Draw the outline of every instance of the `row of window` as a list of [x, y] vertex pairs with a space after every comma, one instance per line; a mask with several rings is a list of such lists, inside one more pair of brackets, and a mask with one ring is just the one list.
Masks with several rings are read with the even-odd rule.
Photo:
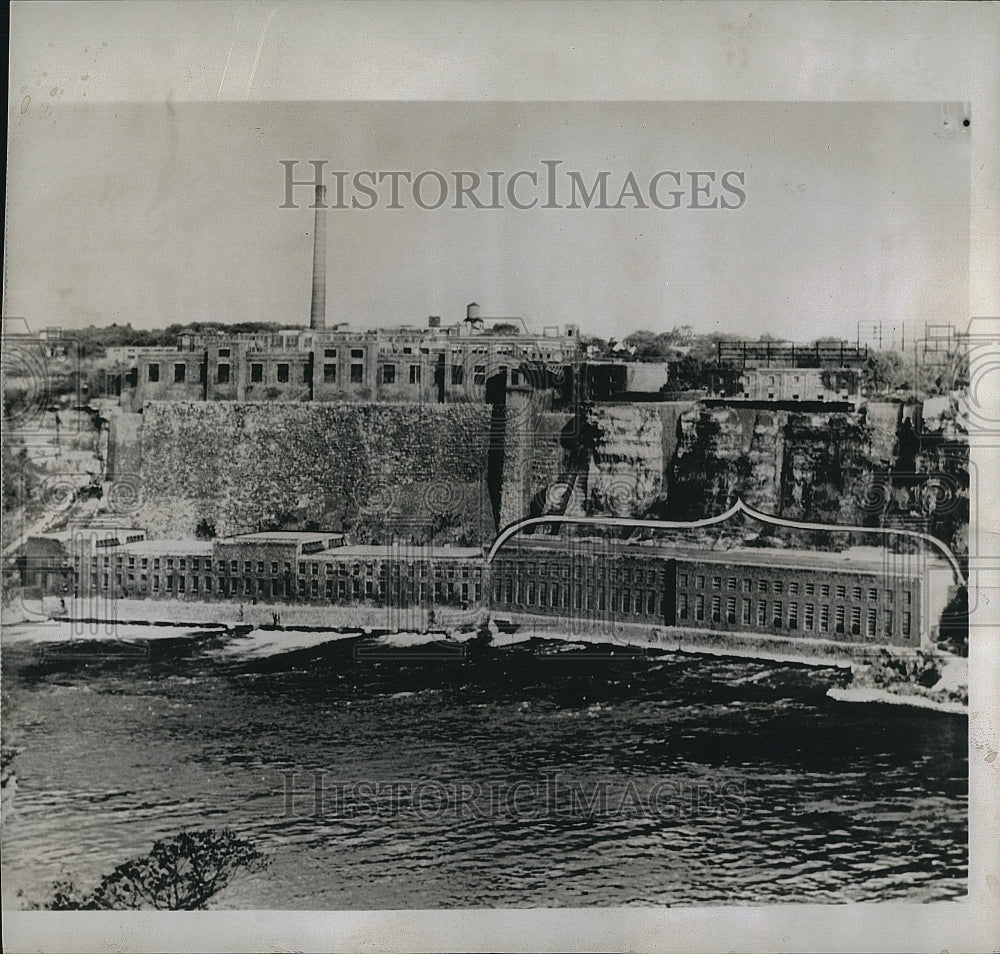
[[[650, 569], [577, 563], [556, 565], [530, 562], [522, 564], [503, 562], [498, 565], [497, 577], [517, 578], [554, 577], [581, 579], [607, 579], [619, 583], [657, 583], [657, 571]], [[705, 576], [678, 575], [679, 587], [684, 588], [692, 581], [697, 589], [705, 589], [707, 584], [713, 590], [752, 592], [797, 595], [801, 592], [805, 595], [829, 599], [832, 592], [837, 599], [847, 599], [847, 585], [822, 583], [775, 580], [771, 581], [715, 576], [707, 580]], [[201, 569], [212, 570], [212, 557], [165, 557], [162, 564], [168, 569], [190, 570], [197, 572]], [[867, 600], [873, 603], [878, 602], [879, 590], [875, 587], [864, 588], [856, 585], [849, 589], [853, 601]], [[139, 563], [142, 569], [148, 569], [150, 559], [116, 554], [116, 565], [134, 568]], [[242, 574], [265, 574], [266, 561], [246, 561], [242, 562]], [[219, 560], [219, 571], [234, 574], [240, 572], [240, 560]], [[271, 576], [291, 572], [292, 566], [287, 562], [270, 561], [269, 568]], [[412, 575], [416, 566], [425, 574], [427, 566], [425, 561], [408, 562], [401, 564], [384, 564], [395, 569], [400, 565]], [[299, 573], [317, 575], [320, 571], [318, 562], [301, 561], [298, 566]], [[886, 590], [881, 592], [887, 604], [893, 602], [895, 591]], [[903, 590], [903, 603], [912, 604], [912, 590]], [[461, 576], [468, 578], [471, 571], [469, 564], [460, 568]], [[152, 558], [153, 570], [161, 569], [161, 558]], [[364, 566], [368, 574], [374, 573], [375, 563], [369, 562]], [[326, 563], [326, 575], [334, 575], [334, 564]], [[344, 574], [349, 572], [346, 565], [340, 562], [338, 572]], [[103, 565], [110, 565], [111, 555], [104, 555]], [[98, 556], [91, 557], [92, 567], [97, 568]], [[354, 563], [352, 573], [358, 575], [360, 564]], [[455, 567], [448, 567], [447, 576], [455, 575]], [[478, 566], [475, 570], [477, 577], [482, 573]]]
[[660, 594], [654, 590], [633, 589], [628, 587], [616, 590], [586, 588], [544, 579], [538, 580], [521, 576], [504, 578], [496, 577], [493, 582], [493, 598], [496, 603], [542, 609], [569, 610], [583, 610], [655, 617], [661, 612]]
[[[823, 599], [830, 599], [831, 585], [826, 583], [774, 580], [713, 576], [709, 578], [703, 575], [690, 576], [686, 573], [680, 573], [678, 577], [678, 585], [681, 589], [689, 587], [689, 582], [693, 582], [695, 589], [703, 589], [710, 588], [716, 591], [722, 590], [724, 586], [727, 591], [740, 591], [744, 593], [756, 592], [765, 593], [771, 591], [776, 594], [799, 595], [800, 591], [807, 596], [819, 595]], [[865, 587], [856, 584], [850, 588], [852, 600], [860, 601], [866, 598], [870, 602], [877, 602], [879, 597], [879, 589], [875, 587]], [[847, 584], [836, 584], [833, 590], [837, 599], [846, 599], [848, 591]], [[886, 603], [892, 603], [896, 595], [894, 590], [883, 590], [882, 594]], [[902, 596], [905, 603], [909, 605], [912, 601], [912, 590], [904, 590]]]
[[[352, 363], [349, 368], [350, 384], [363, 384], [365, 379], [365, 369], [362, 363]], [[323, 363], [323, 383], [332, 385], [338, 381], [338, 365], [333, 363]], [[396, 366], [392, 364], [384, 364], [381, 370], [382, 383], [388, 385], [396, 383]], [[421, 365], [408, 365], [408, 379], [410, 384], [419, 384], [421, 380]], [[264, 376], [263, 365], [255, 363], [251, 365], [251, 383], [263, 383]], [[287, 383], [289, 379], [289, 366], [285, 364], [277, 364], [277, 383]], [[310, 379], [308, 365], [304, 365], [302, 383], [308, 383]]]
[[[391, 385], [397, 383], [396, 373], [397, 369], [394, 364], [384, 364], [381, 370], [381, 380], [384, 385]], [[326, 363], [323, 367], [323, 379], [326, 384], [336, 383], [338, 371], [336, 364]], [[350, 364], [350, 383], [359, 384], [364, 382], [364, 366], [360, 364]], [[410, 364], [408, 368], [408, 384], [421, 384], [422, 374], [421, 366]]]
[[632, 565], [623, 566], [611, 563], [591, 562], [586, 563], [574, 562], [571, 567], [569, 563], [512, 563], [503, 560], [498, 565], [496, 572], [498, 576], [511, 577], [547, 577], [568, 579], [572, 573], [573, 579], [608, 579], [614, 582], [626, 582], [656, 584], [660, 576], [656, 569], [647, 569]]
[[[190, 562], [190, 569], [197, 571], [203, 568], [209, 571], [212, 567], [212, 557], [189, 557], [141, 558], [130, 555], [117, 554], [114, 558], [115, 565], [119, 568], [126, 566], [131, 569], [140, 566], [143, 570], [148, 569], [151, 563], [154, 570], [158, 570], [163, 566], [169, 569], [176, 567], [182, 570], [187, 569]], [[105, 567], [110, 566], [112, 559], [110, 555], [105, 555], [100, 563]], [[91, 557], [91, 566], [92, 572], [96, 571], [98, 557]], [[245, 572], [250, 572], [250, 561], [246, 561], [245, 566]], [[220, 569], [224, 569], [226, 561], [219, 561]], [[233, 568], [232, 572], [236, 572], [237, 561], [232, 561]], [[73, 560], [76, 565], [80, 562], [78, 557]], [[285, 564], [286, 569], [290, 569], [290, 564]], [[261, 562], [257, 566], [264, 566]]]
[[[216, 384], [228, 384], [231, 379], [231, 365], [227, 363], [219, 363], [216, 367]], [[173, 384], [182, 384], [187, 382], [187, 365], [183, 363], [175, 363], [173, 367]], [[152, 383], [160, 382], [160, 363], [148, 363], [147, 368], [147, 380]], [[198, 384], [204, 384], [206, 379], [206, 369], [204, 364], [198, 364]]]
[[[370, 575], [404, 572], [410, 576], [420, 575], [426, 577], [433, 567], [427, 560], [400, 563], [386, 561], [381, 563], [381, 571], [374, 562], [328, 562], [324, 563], [304, 561], [298, 562], [298, 574], [303, 575], [319, 575], [321, 565], [326, 566], [325, 575]], [[292, 573], [292, 564], [288, 562], [270, 561], [258, 561], [218, 560], [216, 570], [221, 574], [236, 575], [241, 572], [245, 575], [255, 573], [261, 577], [269, 572], [271, 576], [288, 575]], [[152, 559], [152, 570], [157, 573], [160, 569], [197, 572], [212, 570], [213, 560], [209, 557], [168, 557]], [[434, 564], [433, 571], [436, 576], [452, 579], [457, 577], [481, 579], [482, 569], [468, 564]], [[119, 571], [123, 568], [149, 570], [150, 559], [119, 555], [114, 560]], [[97, 573], [98, 557], [91, 557], [91, 574]], [[103, 559], [103, 567], [110, 567], [111, 558], [107, 555]]]
[[[769, 390], [767, 393], [767, 400], [775, 400], [776, 396], [774, 391]], [[815, 400], [820, 401], [825, 401], [825, 394], [821, 392], [816, 394]], [[800, 400], [800, 393], [796, 392], [789, 397], [794, 401]], [[750, 392], [744, 391], [742, 396], [748, 400], [751, 396]], [[845, 398], [847, 397], [846, 392], [841, 396]]]
[[[432, 594], [435, 601], [456, 602], [479, 601], [482, 595], [481, 582], [464, 580], [397, 580], [387, 587], [384, 580], [357, 577], [350, 579], [299, 579], [294, 587], [291, 580], [247, 577], [218, 577], [168, 573], [151, 575], [129, 573], [115, 575], [114, 586], [118, 593], [127, 596], [190, 594], [217, 595], [221, 597], [244, 596], [250, 598], [290, 598], [294, 590], [299, 599], [371, 599], [385, 601], [387, 589], [394, 605], [428, 600]], [[111, 574], [102, 573], [100, 582], [101, 590], [111, 590]], [[91, 589], [96, 591], [98, 584], [97, 573], [91, 575]]]
[[[680, 621], [710, 621], [716, 623], [751, 625], [763, 628], [797, 630], [800, 626], [804, 631], [826, 633], [833, 631], [839, 634], [861, 635], [863, 625], [865, 636], [875, 638], [881, 621], [883, 635], [894, 636], [895, 617], [892, 609], [879, 610], [876, 606], [870, 606], [864, 613], [861, 606], [834, 605], [824, 604], [805, 603], [801, 605], [802, 615], [800, 620], [800, 604], [795, 601], [785, 603], [780, 600], [769, 601], [761, 599], [755, 601], [749, 598], [726, 597], [724, 605], [722, 596], [711, 596], [708, 602], [704, 594], [695, 594], [692, 600], [687, 593], [678, 593], [677, 616]], [[903, 637], [911, 636], [912, 616], [910, 611], [903, 611], [901, 619]]]
[[[492, 345], [488, 347], [451, 348], [452, 355], [461, 355], [465, 353], [487, 355], [491, 353], [498, 355], [514, 355], [516, 348], [512, 345]], [[397, 347], [397, 342], [379, 343], [379, 352], [408, 355], [414, 354], [429, 355], [431, 351], [430, 347], [419, 345], [404, 345]], [[286, 350], [299, 350], [298, 338], [283, 339], [278, 337], [268, 345], [256, 343], [249, 348], [251, 352], [270, 348]], [[538, 360], [563, 360], [567, 355], [562, 351], [541, 353], [536, 349], [535, 353]], [[351, 357], [364, 359], [366, 348], [349, 348]], [[328, 358], [336, 358], [339, 350], [335, 347], [323, 348], [323, 357]], [[229, 347], [216, 349], [219, 358], [229, 358], [233, 355]], [[523, 346], [518, 345], [516, 350], [521, 350]], [[443, 353], [443, 349], [439, 348], [437, 353]]]
[[[291, 365], [288, 363], [278, 363], [276, 366], [275, 376], [277, 383], [289, 383], [291, 380]], [[255, 362], [250, 364], [250, 379], [251, 383], [264, 383], [264, 364]], [[301, 364], [301, 383], [306, 384], [310, 383], [310, 366], [307, 364]]]
[[[120, 546], [120, 540], [117, 536], [94, 540], [94, 547], [97, 549]], [[125, 542], [128, 543], [138, 542], [144, 539], [144, 534], [140, 533], [125, 535]]]
[[[458, 577], [481, 579], [482, 571], [480, 567], [474, 567], [467, 564], [437, 564], [433, 566], [426, 561], [420, 561], [401, 563], [385, 561], [379, 566], [372, 562], [363, 563], [330, 562], [322, 564], [326, 567], [324, 575], [360, 575], [375, 576], [391, 574], [397, 576], [401, 574], [413, 577], [418, 575], [426, 578], [432, 569], [435, 576], [450, 579]], [[305, 576], [310, 575], [315, 576], [320, 574], [321, 563], [301, 561], [298, 565], [299, 574]]]
[[[291, 363], [277, 363], [275, 374], [277, 383], [290, 383], [292, 375]], [[265, 379], [265, 365], [261, 362], [250, 362], [250, 383], [263, 383]], [[228, 384], [231, 379], [231, 364], [219, 363], [216, 367], [216, 384]], [[350, 380], [352, 384], [364, 383], [365, 371], [364, 363], [351, 363], [350, 368]], [[187, 383], [187, 363], [175, 363], [173, 367], [173, 384]], [[333, 363], [323, 363], [323, 383], [333, 383], [337, 382], [338, 366]], [[384, 364], [382, 368], [382, 384], [396, 384], [396, 364]], [[476, 365], [473, 369], [473, 385], [484, 386], [486, 379], [486, 365]], [[458, 386], [464, 383], [464, 365], [453, 365], [451, 371], [451, 383]], [[147, 380], [152, 383], [160, 382], [160, 363], [148, 363], [147, 368]], [[408, 367], [409, 384], [419, 384], [421, 380], [421, 365], [411, 363]], [[310, 365], [304, 362], [301, 366], [301, 383], [308, 384], [310, 380]], [[206, 370], [204, 364], [198, 364], [198, 384], [204, 384]], [[514, 386], [520, 383], [519, 371], [511, 370], [511, 382]], [[352, 358], [363, 358], [363, 352], [359, 349], [352, 351]], [[336, 349], [326, 349], [326, 356], [336, 356]]]
[[[277, 364], [275, 370], [275, 381], [281, 384], [290, 383], [292, 379], [292, 364], [283, 362]], [[250, 363], [250, 383], [265, 383], [265, 367], [263, 363], [254, 362]], [[218, 364], [216, 368], [216, 384], [228, 384], [231, 380], [231, 366], [227, 364]], [[183, 363], [176, 363], [173, 369], [173, 383], [182, 384], [187, 382], [187, 365]], [[350, 383], [364, 383], [364, 365], [359, 363], [350, 364]], [[328, 363], [323, 366], [324, 383], [332, 383], [337, 381], [337, 365]], [[150, 383], [160, 382], [160, 364], [151, 362], [147, 367], [147, 378]], [[383, 381], [387, 384], [395, 383], [395, 365], [386, 365], [383, 370]], [[410, 367], [410, 383], [420, 383], [420, 367], [415, 365]], [[301, 367], [301, 383], [308, 384], [311, 378], [309, 365], [304, 363]], [[205, 384], [205, 365], [198, 365], [198, 384]]]

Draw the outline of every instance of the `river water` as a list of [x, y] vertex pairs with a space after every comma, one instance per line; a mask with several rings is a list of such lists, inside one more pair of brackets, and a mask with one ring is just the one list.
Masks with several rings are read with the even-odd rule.
[[952, 899], [967, 893], [967, 721], [962, 717], [904, 707], [837, 703], [824, 696], [837, 673], [766, 663], [583, 648], [534, 641], [499, 649], [474, 645], [391, 650], [360, 638], [282, 652], [246, 654], [237, 638], [137, 642], [126, 652], [22, 641], [3, 647], [4, 740], [20, 749], [12, 764], [18, 784], [2, 835], [6, 907], [48, 899], [52, 881], [70, 877], [82, 887], [181, 828], [230, 827], [268, 852], [270, 868], [235, 880], [213, 903], [218, 908], [352, 909], [493, 906], [673, 905]]

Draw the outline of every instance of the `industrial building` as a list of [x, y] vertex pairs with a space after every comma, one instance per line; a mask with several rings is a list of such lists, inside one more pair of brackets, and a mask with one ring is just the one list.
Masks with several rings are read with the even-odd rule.
[[371, 401], [440, 403], [484, 399], [488, 385], [505, 389], [552, 390], [569, 378], [565, 370], [579, 363], [578, 327], [574, 324], [546, 326], [539, 334], [530, 330], [522, 317], [484, 317], [477, 302], [468, 303], [464, 319], [443, 326], [440, 316], [429, 316], [425, 327], [406, 326], [374, 330], [352, 329], [348, 322], [327, 325], [325, 186], [317, 186], [309, 328], [255, 334], [181, 334], [174, 348], [134, 348], [127, 351], [128, 366], [120, 378], [120, 405], [126, 410], [139, 412], [146, 401]]
[[856, 406], [861, 400], [861, 370], [868, 358], [868, 347], [833, 340], [824, 342], [803, 343], [768, 341], [721, 341], [717, 343], [716, 372], [713, 376], [713, 397], [730, 400], [755, 402], [850, 403]]
[[433, 316], [425, 328], [402, 327], [394, 329], [306, 329], [253, 335], [195, 334], [180, 335], [176, 348], [137, 348], [134, 366], [123, 376], [121, 402], [123, 409], [138, 411], [146, 401], [367, 401], [442, 403], [486, 400], [488, 382], [504, 389], [557, 390], [567, 378], [566, 370], [578, 364], [577, 326], [547, 328], [540, 335], [529, 332], [522, 318], [481, 318], [476, 303], [469, 304], [466, 319], [445, 327]]
[[372, 603], [400, 606], [433, 604], [459, 606], [481, 604], [483, 596], [482, 551], [478, 548], [416, 546], [370, 546], [346, 544], [342, 534], [302, 532], [261, 532], [214, 540], [146, 540], [123, 544], [114, 551], [72, 554], [72, 595], [76, 598], [277, 602], [330, 603]]
[[521, 541], [497, 555], [491, 574], [491, 612], [604, 620], [612, 618], [624, 622], [762, 636], [797, 637], [853, 643], [914, 647], [928, 644], [936, 637], [940, 618], [952, 594], [952, 572], [946, 563], [931, 558], [860, 546], [843, 552], [766, 549], [701, 550], [651, 543], [627, 544], [602, 539], [589, 541]]
[[856, 370], [847, 368], [834, 369], [816, 368], [783, 368], [766, 367], [745, 369], [740, 372], [735, 397], [752, 401], [857, 402], [860, 398], [860, 375]]
[[78, 598], [284, 603], [319, 605], [486, 609], [497, 619], [552, 618], [556, 628], [577, 621], [625, 623], [699, 631], [915, 648], [929, 646], [937, 636], [941, 615], [956, 590], [950, 566], [928, 555], [857, 546], [842, 552], [743, 548], [715, 551], [650, 541], [628, 542], [605, 538], [522, 537], [506, 545], [489, 565], [479, 547], [349, 545], [342, 534], [309, 532], [262, 532], [209, 541], [122, 539], [112, 545], [63, 552], [61, 566], [46, 552], [46, 572], [39, 581], [48, 583], [50, 595]]

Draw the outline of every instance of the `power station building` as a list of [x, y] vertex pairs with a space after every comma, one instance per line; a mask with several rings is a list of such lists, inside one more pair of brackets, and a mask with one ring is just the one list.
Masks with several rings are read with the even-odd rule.
[[861, 399], [861, 370], [868, 358], [868, 347], [830, 340], [807, 344], [773, 341], [721, 341], [717, 343], [716, 370], [713, 396], [729, 400], [758, 402], [851, 403], [856, 405]]
[[425, 329], [406, 327], [365, 331], [347, 328], [288, 331], [254, 335], [182, 334], [175, 348], [137, 349], [135, 365], [123, 378], [122, 407], [137, 412], [146, 401], [370, 401], [444, 403], [482, 399], [488, 382], [504, 388], [553, 389], [567, 379], [567, 370], [578, 364], [577, 326], [546, 329], [541, 335], [529, 332], [520, 318], [480, 319], [476, 303], [468, 305], [466, 320], [445, 327], [433, 316]]
[[136, 348], [128, 352], [130, 367], [121, 378], [121, 405], [127, 410], [138, 411], [146, 401], [372, 401], [440, 403], [482, 399], [487, 386], [548, 391], [569, 378], [565, 371], [579, 362], [578, 326], [546, 326], [540, 334], [530, 331], [522, 317], [484, 317], [477, 302], [468, 304], [464, 320], [442, 326], [440, 316], [431, 316], [423, 329], [411, 326], [373, 330], [351, 329], [347, 323], [327, 325], [325, 187], [317, 185], [309, 328], [254, 334], [181, 334], [175, 348]]
[[478, 547], [349, 545], [341, 534], [313, 532], [261, 532], [214, 540], [150, 540], [128, 537], [65, 553], [60, 561], [46, 551], [42, 584], [48, 595], [85, 600], [158, 600], [403, 608], [487, 610], [497, 622], [548, 624], [553, 631], [573, 632], [580, 627], [627, 624], [695, 632], [783, 638], [903, 648], [928, 648], [937, 636], [942, 615], [957, 586], [947, 562], [920, 554], [865, 547], [833, 552], [775, 549], [705, 550], [653, 541], [629, 542], [606, 538], [522, 537], [508, 543], [489, 564]]
[[52, 567], [52, 594], [77, 598], [285, 603], [413, 606], [442, 605], [465, 608], [482, 605], [484, 597], [482, 549], [471, 547], [347, 545], [343, 535], [332, 533], [267, 531], [214, 540], [144, 540], [124, 543], [113, 551], [75, 551], [65, 563], [65, 574]]
[[937, 635], [940, 619], [954, 591], [951, 567], [942, 560], [860, 546], [841, 552], [765, 549], [702, 550], [648, 543], [626, 544], [604, 539], [547, 542], [541, 539], [520, 541], [497, 555], [491, 574], [491, 609], [496, 618], [561, 617], [601, 623], [613, 619], [623, 622], [715, 632], [907, 647], [926, 647]]

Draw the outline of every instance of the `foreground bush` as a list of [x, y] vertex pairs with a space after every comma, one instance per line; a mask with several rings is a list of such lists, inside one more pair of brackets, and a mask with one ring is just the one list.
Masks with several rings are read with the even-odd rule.
[[132, 859], [120, 865], [102, 879], [95, 889], [87, 893], [80, 892], [72, 882], [56, 882], [52, 901], [43, 907], [52, 910], [203, 910], [214, 896], [226, 887], [238, 873], [264, 870], [269, 861], [250, 841], [239, 838], [230, 829], [180, 833], [171, 839], [156, 841], [148, 855]]

